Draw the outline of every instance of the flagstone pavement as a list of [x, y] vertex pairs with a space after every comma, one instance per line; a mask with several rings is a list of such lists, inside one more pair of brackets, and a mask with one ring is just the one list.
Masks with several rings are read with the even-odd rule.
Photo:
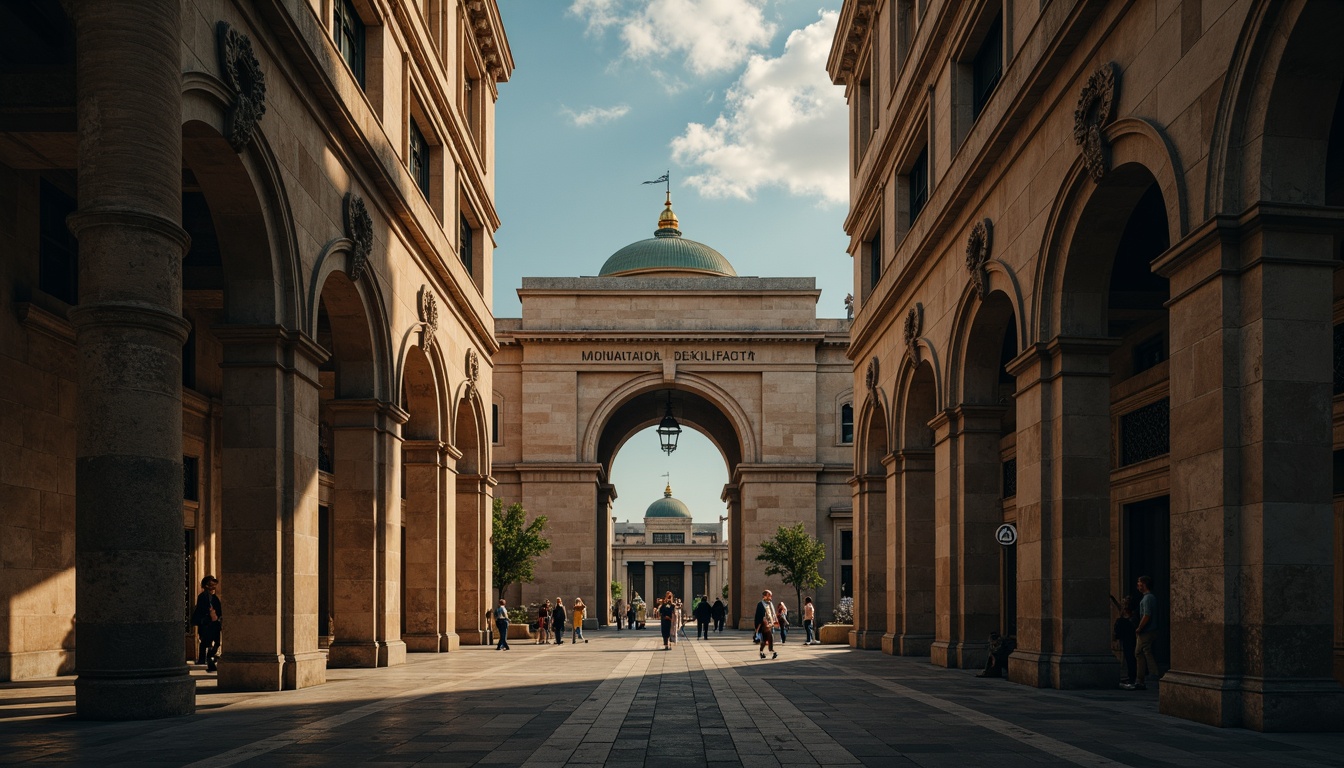
[[725, 632], [705, 642], [686, 638], [665, 653], [654, 631], [589, 631], [590, 643], [542, 646], [515, 640], [507, 653], [480, 646], [442, 655], [412, 654], [408, 664], [393, 669], [329, 671], [328, 684], [304, 690], [262, 694], [220, 692], [200, 667], [196, 716], [147, 722], [103, 723], [73, 719], [73, 678], [0, 684], [0, 765], [39, 763], [157, 766], [309, 765], [564, 766], [837, 766], [1311, 766], [1344, 766], [1344, 734], [1270, 734], [1205, 726], [1157, 714], [1157, 692], [1040, 690], [931, 666], [927, 660], [898, 658], [835, 646], [780, 645], [778, 660], [760, 660], [746, 632]]

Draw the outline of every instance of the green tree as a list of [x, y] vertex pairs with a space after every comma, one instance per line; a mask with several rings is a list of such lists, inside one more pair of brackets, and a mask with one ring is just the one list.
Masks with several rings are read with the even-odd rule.
[[534, 572], [535, 558], [549, 549], [552, 543], [542, 534], [548, 521], [545, 516], [538, 516], [530, 522], [526, 522], [526, 512], [520, 503], [513, 503], [505, 510], [502, 499], [496, 498], [493, 504], [492, 544], [493, 560], [493, 583], [499, 598], [506, 587], [514, 583], [531, 583], [535, 577]]
[[766, 576], [779, 576], [783, 584], [795, 586], [796, 594], [795, 609], [801, 610], [801, 591], [817, 589], [826, 583], [820, 574], [819, 567], [825, 556], [824, 544], [810, 535], [801, 522], [790, 528], [780, 526], [773, 537], [760, 544], [761, 551], [756, 559], [769, 564], [765, 571]]
[[613, 601], [617, 601], [621, 600], [623, 592], [622, 584], [616, 580], [612, 580], [610, 590]]

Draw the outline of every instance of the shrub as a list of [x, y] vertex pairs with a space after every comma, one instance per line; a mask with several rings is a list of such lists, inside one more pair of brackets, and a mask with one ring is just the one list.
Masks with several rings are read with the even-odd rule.
[[833, 623], [842, 624], [853, 624], [853, 597], [845, 597], [840, 602], [838, 606], [833, 612], [834, 619]]

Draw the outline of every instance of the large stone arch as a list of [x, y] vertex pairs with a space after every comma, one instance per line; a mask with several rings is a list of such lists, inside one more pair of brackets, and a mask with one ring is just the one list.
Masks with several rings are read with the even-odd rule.
[[855, 450], [856, 461], [853, 485], [854, 534], [856, 544], [854, 598], [854, 628], [850, 637], [851, 645], [858, 648], [877, 649], [883, 647], [883, 638], [888, 628], [888, 583], [892, 574], [888, 519], [889, 481], [892, 464], [892, 422], [885, 392], [875, 383], [869, 390], [857, 419]]
[[450, 592], [454, 594], [455, 631], [458, 643], [477, 646], [486, 642], [489, 625], [485, 617], [488, 599], [492, 593], [492, 553], [490, 545], [494, 480], [491, 475], [489, 410], [474, 379], [468, 378], [457, 386], [449, 415], [451, 427], [449, 452], [455, 463], [454, 488], [447, 489], [454, 494], [453, 580]]
[[895, 405], [895, 474], [889, 507], [889, 527], [892, 532], [892, 561], [888, 600], [890, 645], [884, 637], [883, 650], [896, 655], [929, 656], [936, 636], [936, 534], [935, 433], [930, 425], [941, 410], [939, 378], [931, 350], [921, 347], [920, 359], [907, 358], [897, 377]]
[[449, 460], [443, 425], [446, 396], [442, 362], [436, 346], [409, 345], [402, 351], [399, 377], [400, 405], [407, 415], [401, 446], [402, 491], [401, 496], [403, 530], [401, 551], [404, 564], [401, 595], [402, 611], [401, 635], [409, 651], [432, 652], [451, 650], [453, 630], [449, 605], [453, 601], [453, 584], [448, 574], [452, 565], [455, 497], [446, 487]]
[[1344, 52], [1337, 43], [1338, 31], [1344, 23], [1344, 8], [1338, 4], [1292, 0], [1288, 2], [1257, 2], [1247, 15], [1230, 62], [1212, 133], [1207, 174], [1206, 215], [1239, 213], [1260, 201], [1315, 205], [1324, 204], [1331, 111], [1321, 105], [1335, 103], [1344, 84]]

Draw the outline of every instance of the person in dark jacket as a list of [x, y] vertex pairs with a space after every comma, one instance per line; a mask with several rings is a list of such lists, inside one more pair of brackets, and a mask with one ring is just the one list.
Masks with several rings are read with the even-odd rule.
[[555, 600], [555, 605], [551, 613], [554, 635], [556, 638], [555, 644], [559, 645], [563, 645], [564, 628], [566, 617], [566, 611], [561, 598], [557, 596]]
[[1137, 622], [1134, 612], [1136, 600], [1131, 596], [1125, 596], [1120, 604], [1120, 613], [1113, 625], [1113, 634], [1112, 638], [1119, 647], [1121, 658], [1125, 668], [1126, 675], [1120, 684], [1121, 688], [1132, 690], [1137, 681], [1136, 636], [1136, 626]]
[[764, 590], [762, 598], [756, 608], [754, 623], [756, 631], [759, 637], [759, 644], [760, 658], [764, 659], [767, 646], [771, 652], [771, 659], [777, 658], [778, 654], [774, 649], [773, 633], [778, 621], [770, 590]]
[[716, 599], [711, 609], [711, 617], [713, 621], [716, 632], [722, 632], [723, 630], [726, 618], [726, 607], [721, 600]]
[[700, 598], [700, 600], [694, 609], [693, 614], [697, 623], [697, 639], [708, 639], [712, 610], [708, 602], [707, 595]]
[[216, 593], [219, 581], [211, 575], [206, 575], [201, 582], [202, 590], [198, 597], [192, 617], [193, 622], [197, 627], [199, 646], [197, 663], [207, 665], [207, 671], [216, 672], [216, 659], [220, 643], [222, 626], [222, 604]]

